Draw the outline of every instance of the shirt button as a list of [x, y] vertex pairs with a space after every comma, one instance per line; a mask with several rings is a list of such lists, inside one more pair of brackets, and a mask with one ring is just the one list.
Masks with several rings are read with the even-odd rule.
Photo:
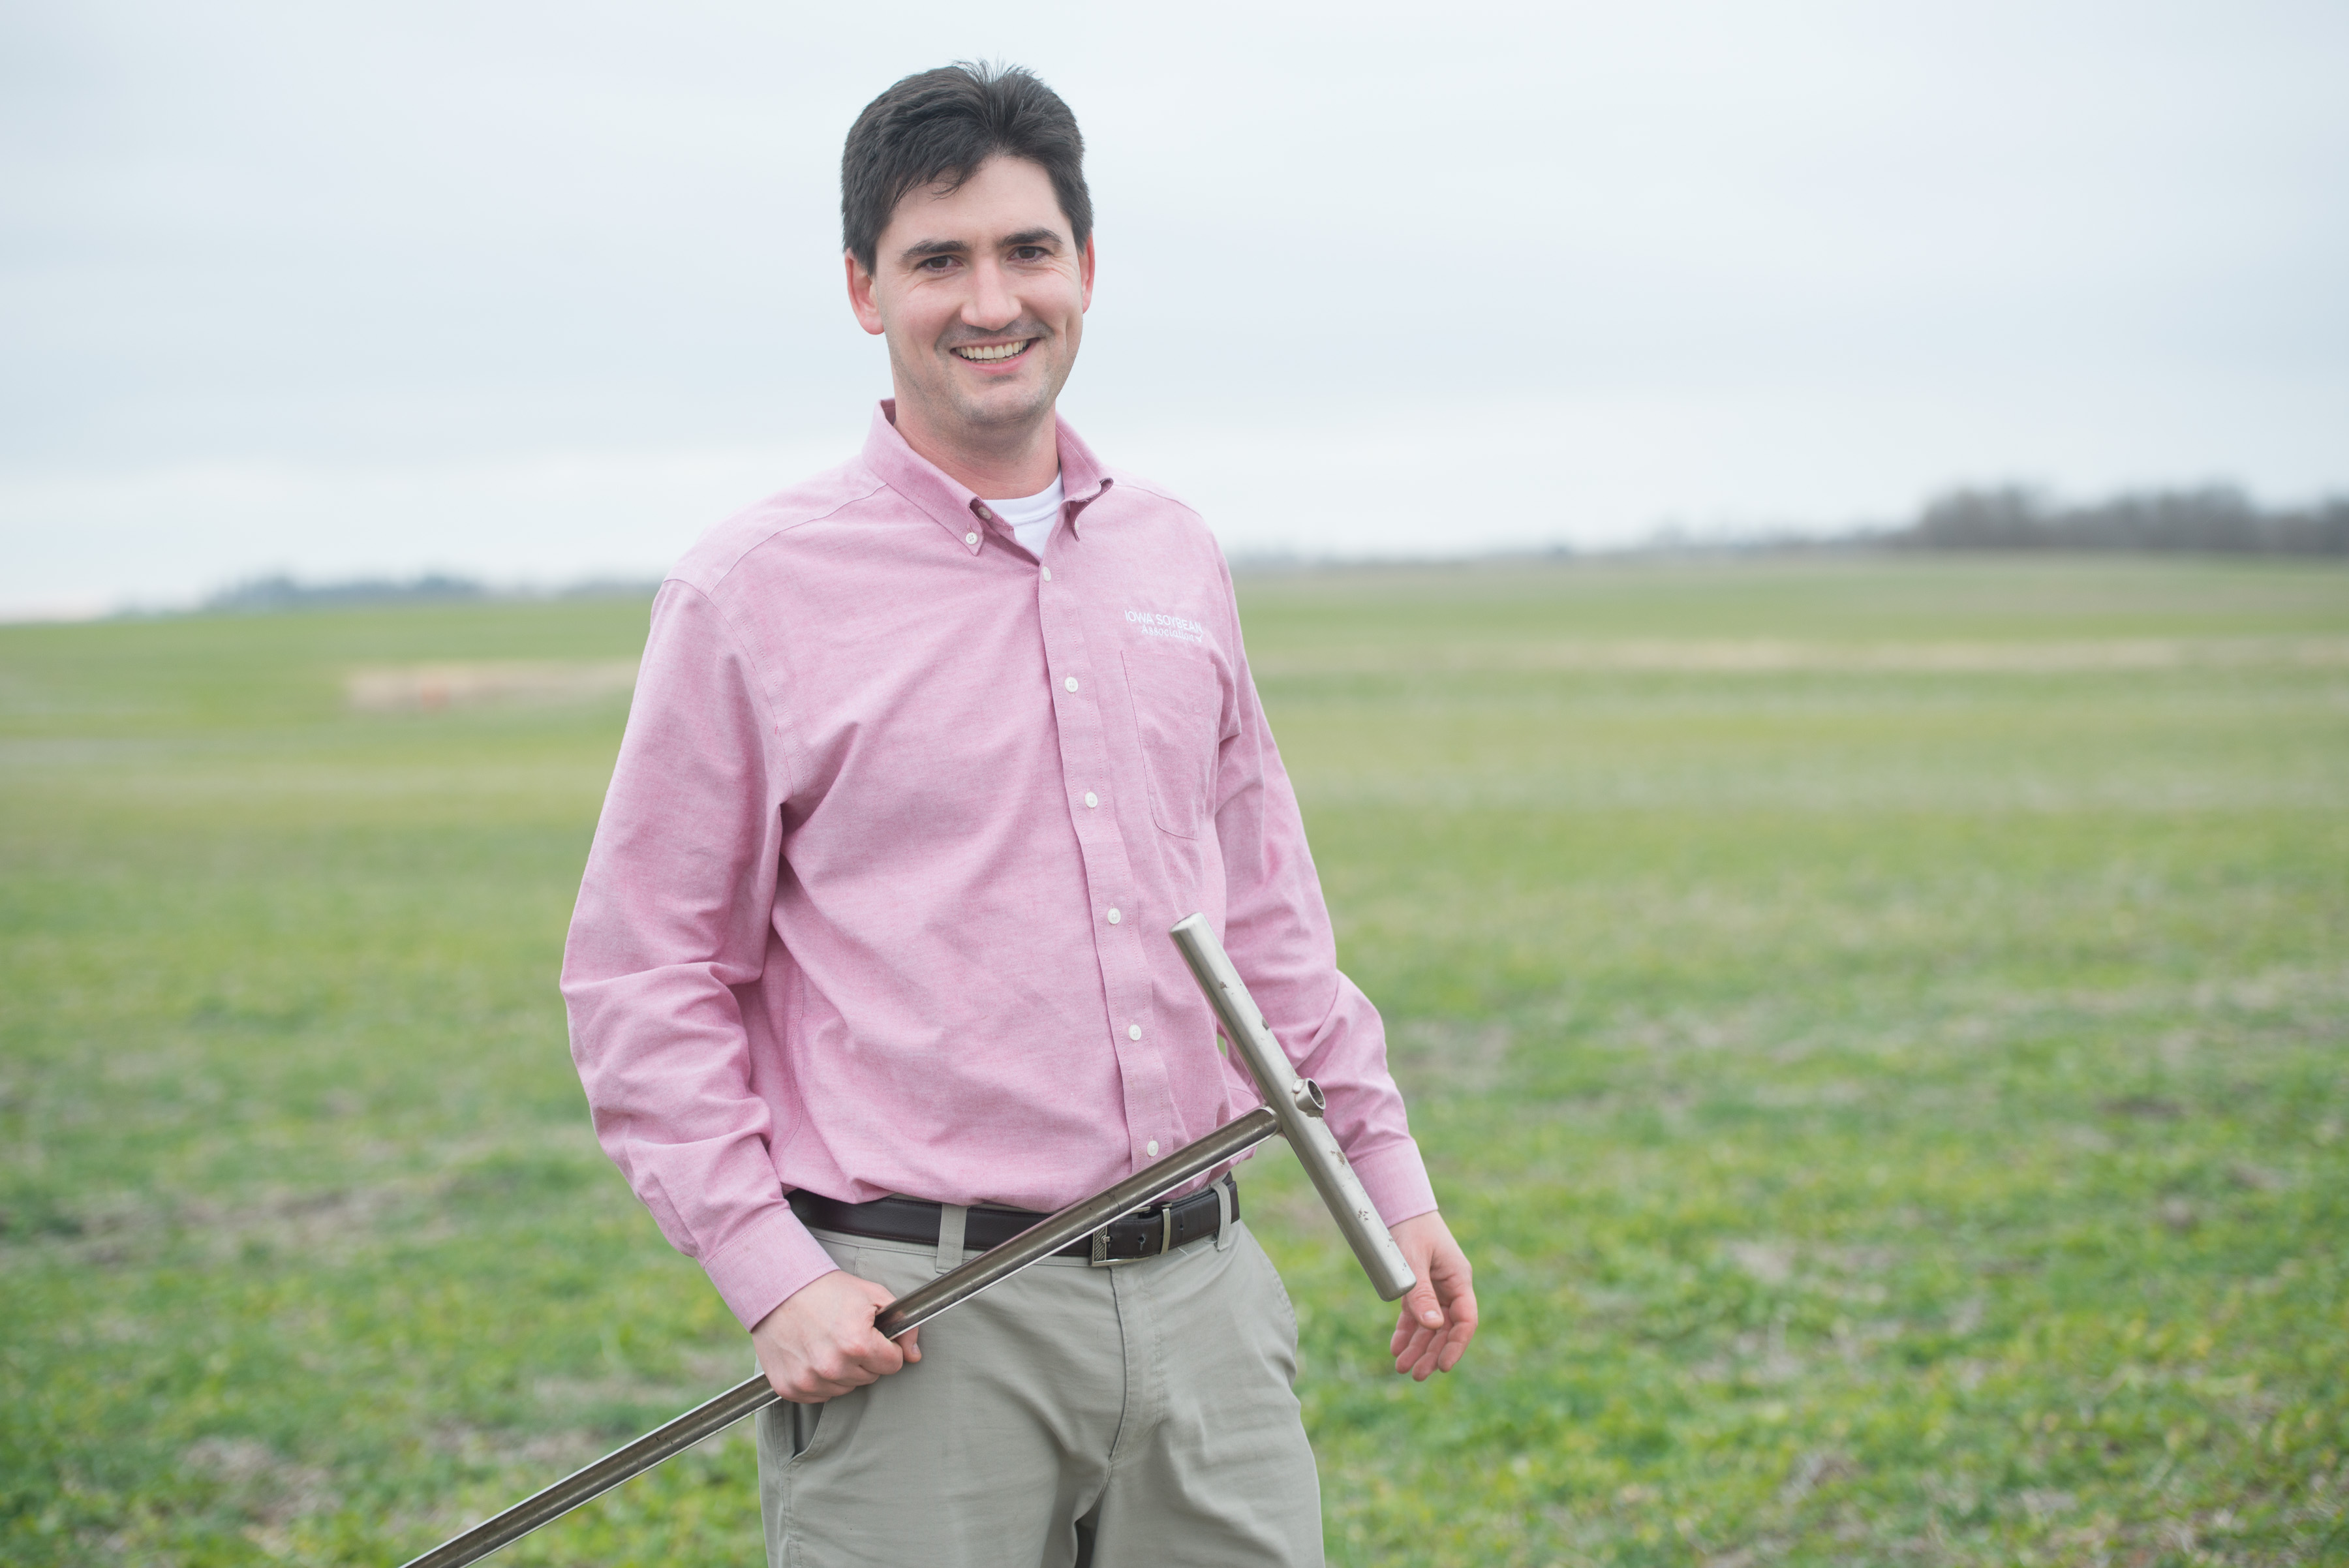
[[1154, 1139], [1149, 1141], [1144, 1147], [1147, 1155], [1154, 1158], [1159, 1154], [1159, 1142]]
[[1083, 797], [1084, 805], [1089, 808], [1095, 808], [1098, 805], [1098, 796], [1092, 792], [1087, 792]]
[[1121, 910], [1113, 907], [1107, 910], [1106, 917], [1108, 923], [1114, 925], [1120, 923], [1122, 919]]
[[989, 509], [982, 504], [974, 507], [977, 515], [983, 519], [991, 519], [992, 514]]
[[967, 545], [977, 545], [979, 541], [979, 535], [975, 532], [968, 532], [963, 538]]
[[1138, 1042], [1143, 1038], [1143, 1030], [1138, 1023], [1129, 1024], [1127, 1033], [1130, 1039]]
[[1041, 574], [1043, 581], [1050, 582], [1052, 578], [1052, 575], [1048, 566], [1047, 566], [1042, 568]]
[[1071, 676], [1064, 680], [1065, 690], [1072, 693], [1079, 690], [1079, 682], [1076, 677]]

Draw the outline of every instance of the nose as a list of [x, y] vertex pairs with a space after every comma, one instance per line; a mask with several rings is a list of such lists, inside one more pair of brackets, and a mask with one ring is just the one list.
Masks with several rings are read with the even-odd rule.
[[999, 330], [1011, 324], [1020, 315], [1020, 307], [1009, 286], [1007, 277], [999, 261], [989, 258], [979, 261], [972, 270], [972, 286], [961, 315], [966, 325], [982, 331]]

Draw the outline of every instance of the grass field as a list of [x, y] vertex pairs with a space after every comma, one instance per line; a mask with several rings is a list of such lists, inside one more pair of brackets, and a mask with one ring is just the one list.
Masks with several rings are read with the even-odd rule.
[[[2310, 566], [1919, 559], [1547, 566], [1261, 576], [1242, 587], [1252, 656], [1305, 806], [1349, 969], [1381, 1004], [1446, 1210], [1477, 1262], [1486, 1326], [1460, 1374], [1422, 1388], [1381, 1374], [1387, 1324], [1283, 1155], [1250, 1171], [1250, 1210], [1298, 1300], [1332, 1561], [1348, 1563], [2273, 1563], [2349, 1560], [2349, 573]], [[743, 1340], [693, 1266], [671, 1254], [591, 1140], [553, 983], [625, 700], [544, 681], [503, 702], [361, 712], [343, 697], [355, 669], [631, 658], [642, 605], [579, 603], [0, 628], [0, 1558], [12, 1563], [395, 1563], [745, 1372]], [[634, 1564], [760, 1561], [751, 1450], [740, 1438], [699, 1449], [509, 1552], [512, 1563]]]

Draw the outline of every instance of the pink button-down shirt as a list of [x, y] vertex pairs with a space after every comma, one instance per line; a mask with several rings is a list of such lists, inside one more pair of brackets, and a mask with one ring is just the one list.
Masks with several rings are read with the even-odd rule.
[[1050, 1210], [1091, 1194], [1235, 1117], [1258, 1099], [1242, 1067], [1219, 1054], [1211, 1015], [1166, 931], [1182, 916], [1206, 910], [1285, 1049], [1328, 1093], [1330, 1123], [1390, 1223], [1436, 1207], [1385, 1060], [1380, 1016], [1335, 964], [1333, 939], [1293, 795], [1247, 673], [1228, 569], [1197, 514], [1133, 479], [1108, 472], [1064, 424], [1058, 440], [1067, 504], [1039, 564], [973, 494], [908, 448], [882, 404], [860, 459], [749, 509], [699, 540], [659, 590], [634, 702], [571, 927], [563, 976], [574, 1050], [599, 1137], [673, 1244], [698, 1260], [746, 1326], [833, 1265], [785, 1203], [794, 1188], [854, 1202], [887, 1194]]

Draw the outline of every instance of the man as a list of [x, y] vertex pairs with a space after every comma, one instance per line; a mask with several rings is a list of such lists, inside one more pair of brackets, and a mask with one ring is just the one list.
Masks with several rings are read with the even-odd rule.
[[1102, 1240], [1121, 1268], [1056, 1257], [895, 1345], [874, 1330], [876, 1309], [975, 1251], [1203, 1136], [1256, 1101], [1165, 930], [1206, 910], [1286, 1050], [1329, 1093], [1329, 1120], [1418, 1277], [1392, 1341], [1398, 1372], [1422, 1378], [1456, 1364], [1476, 1324], [1469, 1267], [1440, 1217], [1385, 1063], [1379, 1016], [1341, 973], [1294, 800], [1247, 673], [1228, 571], [1195, 513], [1098, 459], [1055, 414], [1091, 302], [1096, 259], [1078, 128], [1061, 99], [1025, 71], [956, 67], [905, 78], [867, 107], [850, 133], [842, 168], [848, 296], [859, 324], [886, 340], [893, 384], [858, 460], [759, 504], [703, 537], [661, 587], [628, 726], [585, 876], [564, 963], [574, 1054], [603, 1142], [672, 1242], [704, 1265], [781, 1397], [759, 1428], [762, 1502], [772, 1563], [902, 1564], [1319, 1563], [1319, 1493], [1293, 1392], [1296, 1326], [1277, 1277], [1238, 1219], [1237, 1187], [1218, 1179]]

